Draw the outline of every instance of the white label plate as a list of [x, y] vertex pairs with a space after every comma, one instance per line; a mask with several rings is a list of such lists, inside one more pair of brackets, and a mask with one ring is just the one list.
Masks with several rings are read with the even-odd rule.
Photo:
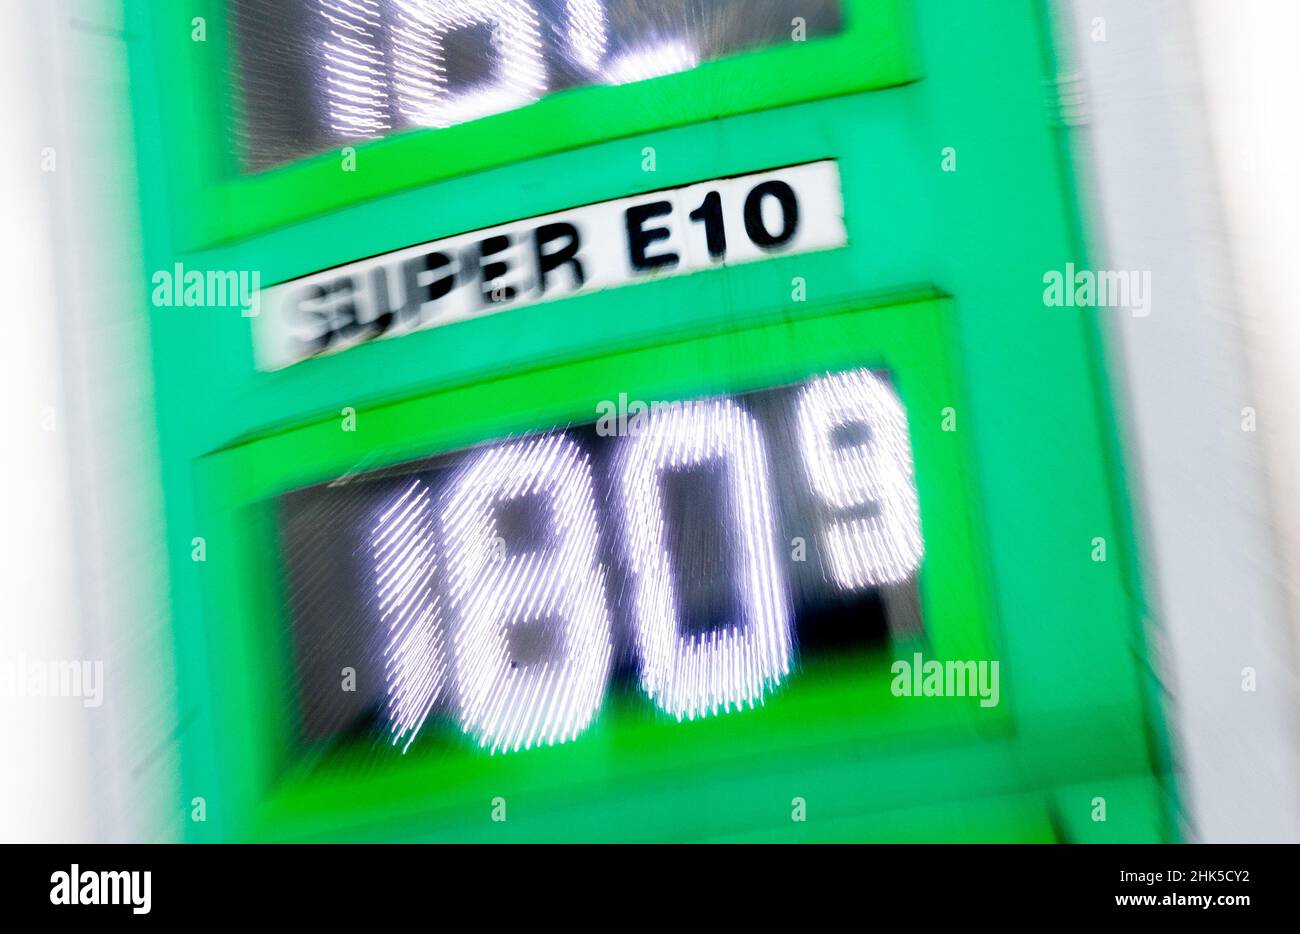
[[833, 159], [611, 200], [419, 244], [277, 284], [258, 293], [259, 313], [252, 321], [258, 368], [273, 371], [321, 354], [339, 352], [370, 340], [384, 339], [579, 294], [718, 267], [843, 246], [846, 241], [838, 167]]

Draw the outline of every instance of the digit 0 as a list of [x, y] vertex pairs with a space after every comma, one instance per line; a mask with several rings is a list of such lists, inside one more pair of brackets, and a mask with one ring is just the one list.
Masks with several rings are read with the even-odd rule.
[[[414, 125], [445, 127], [519, 107], [541, 97], [548, 88], [537, 14], [527, 0], [395, 0], [393, 18], [388, 32], [394, 96], [400, 113]], [[449, 88], [445, 40], [450, 33], [476, 26], [488, 26], [497, 58], [492, 80], [457, 91]]]
[[[788, 673], [791, 648], [790, 622], [781, 569], [776, 558], [774, 521], [763, 440], [757, 422], [739, 406], [726, 399], [673, 405], [657, 412], [646, 427], [623, 443], [619, 469], [626, 549], [632, 574], [632, 614], [635, 645], [640, 659], [642, 687], [660, 708], [680, 719], [716, 712], [720, 708], [754, 704]], [[731, 537], [735, 544], [734, 568], [743, 617], [706, 636], [681, 634], [665, 532], [662, 475], [667, 470], [718, 460], [724, 465]]]
[[[743, 209], [744, 223], [747, 235], [755, 245], [765, 249], [775, 249], [789, 242], [797, 233], [799, 221], [799, 208], [797, 198], [791, 186], [784, 181], [773, 179], [756, 185], [747, 196]], [[781, 214], [781, 225], [776, 234], [770, 231], [764, 217], [764, 203], [767, 198], [773, 198], [779, 206]]]

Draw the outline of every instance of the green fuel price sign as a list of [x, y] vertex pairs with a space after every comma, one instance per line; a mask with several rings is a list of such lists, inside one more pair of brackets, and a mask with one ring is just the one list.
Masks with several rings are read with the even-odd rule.
[[1168, 839], [1160, 718], [1144, 682], [1133, 557], [1104, 366], [1091, 319], [1042, 305], [1043, 272], [1087, 255], [1065, 134], [1041, 99], [1054, 59], [1050, 21], [1039, 3], [955, 4], [890, 0], [462, 0], [245, 0], [201, 3], [206, 38], [194, 42], [192, 4], [129, 5], [140, 171], [158, 182], [144, 202], [146, 267], [243, 274], [257, 285], [243, 308], [150, 319], [169, 534], [204, 538], [206, 561], [178, 551], [170, 566], [181, 708], [192, 713], [183, 746], [183, 787], [209, 803], [194, 839], [851, 839]]

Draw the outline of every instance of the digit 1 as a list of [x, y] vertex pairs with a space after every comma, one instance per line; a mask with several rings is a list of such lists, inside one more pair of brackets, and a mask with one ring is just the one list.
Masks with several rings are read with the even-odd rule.
[[[561, 433], [496, 446], [478, 455], [452, 484], [441, 512], [453, 633], [454, 678], [462, 728], [494, 752], [564, 742], [577, 736], [589, 725], [601, 703], [612, 655], [611, 625], [605, 601], [604, 571], [597, 558], [598, 536], [590, 467], [578, 446]], [[550, 520], [544, 548], [521, 554], [505, 554], [499, 546], [498, 509], [523, 496], [543, 504]], [[518, 626], [546, 627], [548, 657], [521, 661], [510, 637]]]
[[[393, 65], [393, 84], [399, 110], [412, 124], [443, 128], [509, 110], [538, 99], [548, 88], [537, 16], [532, 5], [524, 0], [395, 0], [393, 20], [390, 29], [390, 55]], [[492, 30], [492, 46], [499, 57], [494, 66], [495, 79], [459, 92], [449, 90], [444, 40], [449, 33], [483, 24]]]
[[384, 651], [387, 709], [393, 744], [406, 740], [403, 752], [412, 743], [444, 688], [448, 670], [442, 638], [442, 605], [434, 581], [436, 562], [430, 494], [422, 481], [414, 480], [378, 517], [370, 538], [378, 608], [387, 633]]
[[[623, 505], [625, 545], [631, 570], [631, 611], [635, 646], [640, 659], [642, 687], [660, 708], [680, 719], [716, 713], [719, 709], [754, 704], [789, 672], [791, 645], [789, 610], [776, 554], [774, 521], [763, 440], [756, 420], [733, 402], [727, 399], [669, 406], [658, 410], [640, 432], [623, 442], [618, 455], [618, 474]], [[684, 467], [709, 461], [723, 462], [742, 618], [706, 636], [683, 636], [678, 618], [669, 555], [666, 551], [662, 475], [667, 469]]]
[[[860, 369], [814, 379], [802, 390], [798, 404], [800, 446], [810, 484], [817, 496], [832, 510], [858, 512], [874, 506], [874, 513], [829, 519], [824, 529], [829, 569], [836, 585], [847, 590], [905, 581], [917, 570], [923, 553], [917, 492], [913, 480], [913, 462], [903, 405], [890, 386], [867, 369]], [[837, 445], [833, 437], [839, 429], [854, 426], [865, 428], [870, 435], [864, 442], [850, 446]]]
[[566, 19], [570, 58], [592, 73], [598, 73], [607, 48], [607, 37], [606, 16], [602, 0], [569, 0], [566, 4]]
[[388, 92], [384, 76], [385, 63], [380, 37], [382, 30], [381, 13], [377, 0], [361, 0], [351, 3], [340, 3], [335, 0], [315, 0], [325, 33], [319, 44], [317, 87], [323, 90], [325, 112], [328, 116], [328, 131], [335, 137], [346, 141], [383, 136], [391, 127], [388, 110]]
[[716, 191], [709, 191], [700, 206], [689, 214], [690, 220], [704, 223], [708, 251], [711, 258], [718, 259], [726, 254], [726, 241], [722, 210], [721, 195]]

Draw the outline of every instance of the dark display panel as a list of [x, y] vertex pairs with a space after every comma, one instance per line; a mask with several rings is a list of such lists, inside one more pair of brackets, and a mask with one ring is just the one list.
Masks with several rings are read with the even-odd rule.
[[625, 84], [692, 69], [700, 63], [750, 49], [837, 33], [843, 24], [839, 0], [415, 0], [230, 0], [241, 95], [243, 165], [247, 171], [258, 171], [347, 144], [417, 128], [445, 127], [522, 107], [555, 92], [586, 85]]
[[[674, 403], [611, 399], [597, 407], [595, 422], [494, 442], [415, 463], [286, 494], [280, 500], [282, 546], [292, 612], [303, 737], [315, 740], [348, 732], [379, 737], [405, 748], [431, 718], [457, 726], [486, 749], [513, 750], [574, 739], [590, 725], [614, 685], [641, 691], [659, 710], [683, 720], [753, 707], [793, 674], [801, 659], [873, 646], [921, 627], [915, 580], [923, 549], [906, 416], [886, 378], [866, 370], [851, 370], [743, 395]], [[340, 688], [348, 669], [355, 671], [354, 690]]]

